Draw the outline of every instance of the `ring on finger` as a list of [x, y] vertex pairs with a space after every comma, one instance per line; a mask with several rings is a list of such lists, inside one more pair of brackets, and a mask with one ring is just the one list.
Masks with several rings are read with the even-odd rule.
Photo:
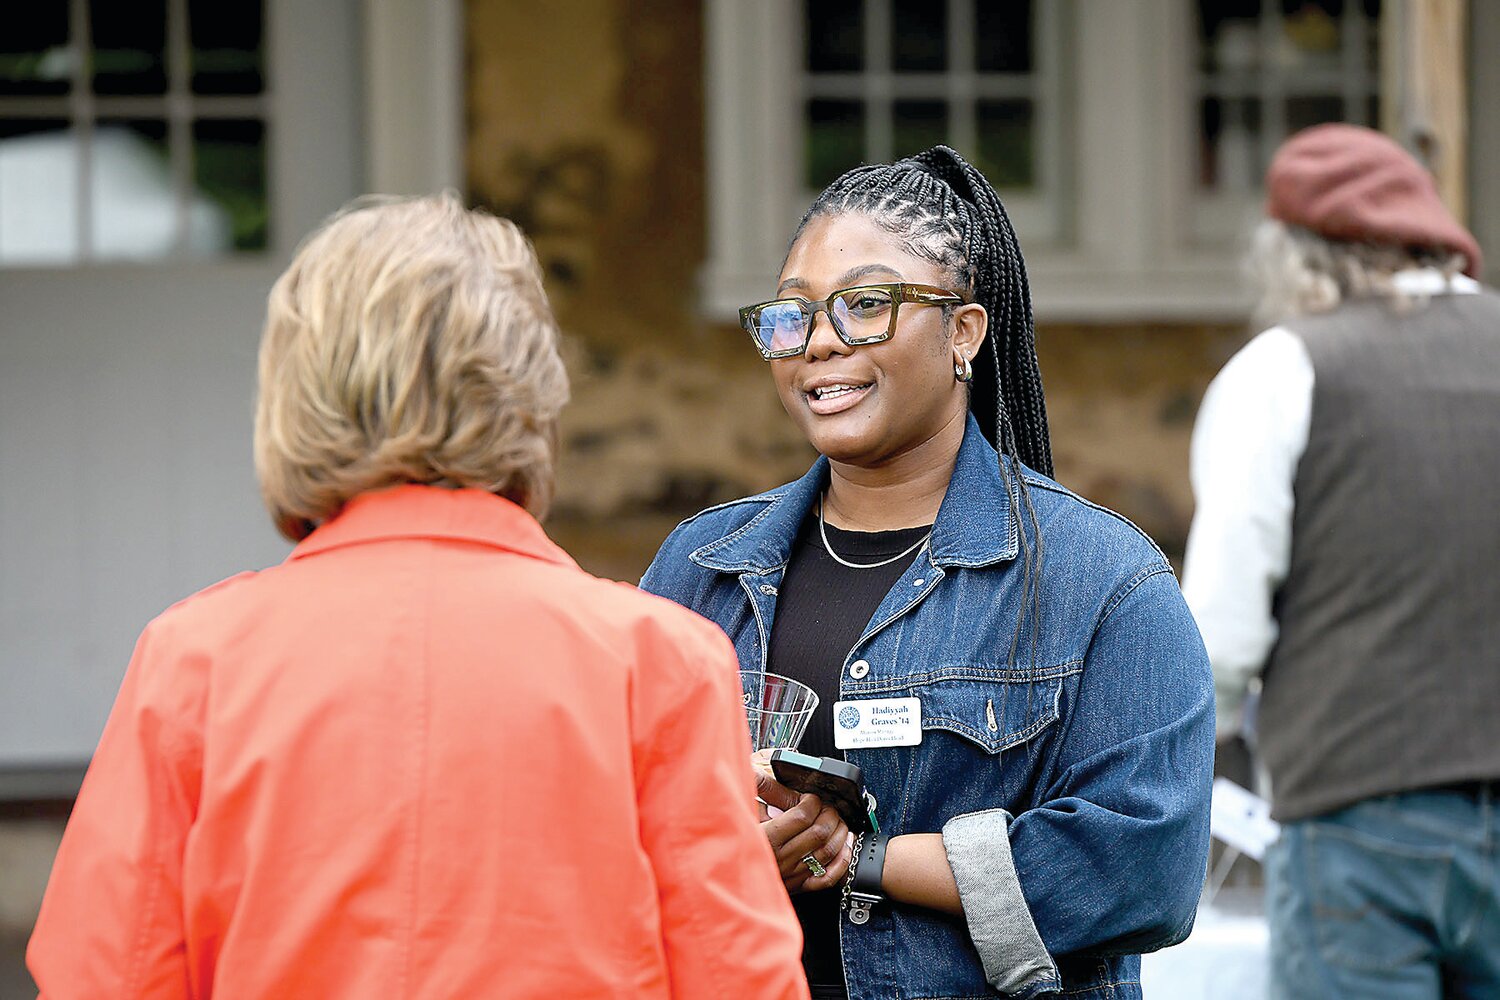
[[813, 877], [823, 877], [826, 873], [826, 867], [812, 854], [810, 853], [801, 859], [801, 863], [806, 866]]

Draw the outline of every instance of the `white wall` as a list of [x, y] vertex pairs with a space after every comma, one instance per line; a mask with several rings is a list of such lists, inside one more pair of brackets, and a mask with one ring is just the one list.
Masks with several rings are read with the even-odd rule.
[[[166, 298], [137, 293], [146, 276], [127, 268], [89, 271], [85, 283], [68, 271], [27, 276], [25, 294], [7, 294], [0, 335], [0, 662], [4, 672], [0, 713], [0, 762], [23, 766], [81, 764], [95, 743], [137, 634], [146, 621], [177, 599], [240, 568], [265, 565], [284, 554], [259, 507], [250, 458], [250, 418], [258, 325], [270, 272], [266, 267], [205, 267], [184, 274]], [[0, 295], [15, 285], [0, 277]]]

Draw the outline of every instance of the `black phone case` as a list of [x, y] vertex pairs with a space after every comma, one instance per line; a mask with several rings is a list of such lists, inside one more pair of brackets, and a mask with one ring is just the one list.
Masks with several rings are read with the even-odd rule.
[[773, 774], [780, 783], [796, 791], [815, 794], [826, 804], [834, 806], [851, 830], [857, 834], [868, 831], [870, 824], [861, 771], [858, 766], [831, 758], [818, 758], [820, 766], [816, 769], [779, 757], [779, 751], [772, 753], [770, 763]]

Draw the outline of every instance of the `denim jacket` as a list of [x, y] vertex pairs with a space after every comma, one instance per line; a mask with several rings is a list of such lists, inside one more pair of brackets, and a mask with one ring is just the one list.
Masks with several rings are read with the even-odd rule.
[[[923, 736], [919, 745], [846, 751], [878, 801], [877, 816], [890, 835], [941, 832], [963, 905], [963, 918], [887, 901], [862, 927], [840, 919], [842, 957], [851, 1000], [1029, 997], [1061, 991], [1074, 998], [1139, 997], [1139, 954], [1180, 942], [1191, 930], [1207, 861], [1214, 710], [1211, 674], [1203, 645], [1166, 558], [1132, 523], [1023, 468], [1044, 545], [1038, 618], [1028, 614], [1016, 636], [1023, 577], [1018, 528], [994, 452], [971, 418], [928, 546], [894, 585], [844, 662], [839, 698], [920, 698]], [[827, 460], [821, 458], [800, 481], [708, 510], [681, 524], [666, 541], [640, 584], [717, 622], [733, 642], [744, 670], [763, 670], [779, 587], [799, 526], [828, 480]]]

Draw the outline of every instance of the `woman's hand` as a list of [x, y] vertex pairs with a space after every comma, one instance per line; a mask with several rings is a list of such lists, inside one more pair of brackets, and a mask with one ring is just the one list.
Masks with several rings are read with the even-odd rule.
[[[786, 888], [789, 893], [820, 891], [835, 886], [847, 871], [852, 860], [853, 838], [842, 818], [833, 807], [823, 805], [818, 797], [810, 793], [800, 794], [777, 782], [767, 767], [757, 760], [755, 770], [758, 797], [763, 804], [761, 825], [772, 847]], [[815, 857], [826, 869], [823, 875], [814, 877], [803, 859], [809, 855]]]

